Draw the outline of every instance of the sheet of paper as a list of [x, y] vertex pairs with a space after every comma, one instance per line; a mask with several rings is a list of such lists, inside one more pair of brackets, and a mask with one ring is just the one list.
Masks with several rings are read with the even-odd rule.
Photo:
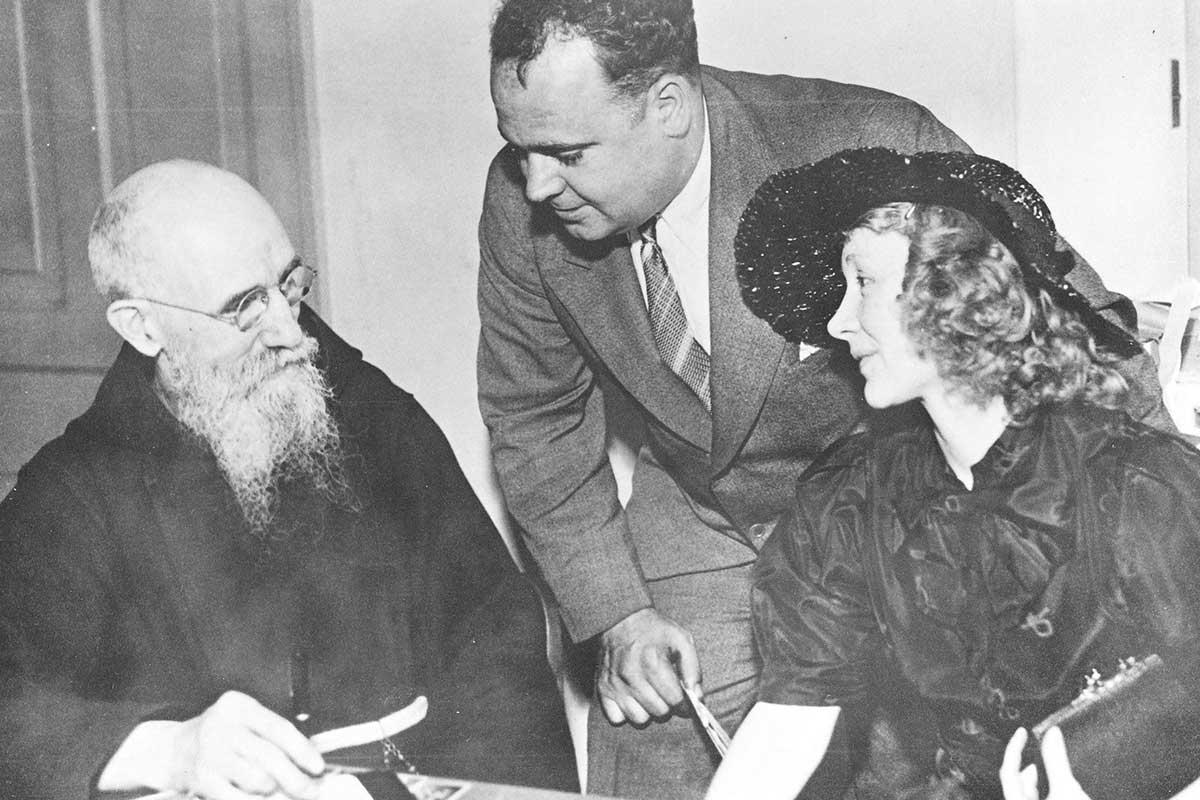
[[321, 779], [318, 800], [372, 800], [371, 796], [355, 776], [348, 774], [330, 774]]
[[465, 781], [416, 775], [401, 775], [400, 779], [414, 796], [419, 800], [456, 800], [466, 794], [473, 784]]

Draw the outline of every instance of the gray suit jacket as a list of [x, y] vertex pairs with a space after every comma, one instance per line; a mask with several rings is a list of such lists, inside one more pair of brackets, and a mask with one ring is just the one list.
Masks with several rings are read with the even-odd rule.
[[[645, 580], [752, 562], [776, 514], [789, 502], [796, 477], [818, 453], [857, 424], [863, 413], [860, 377], [844, 349], [820, 351], [806, 359], [745, 308], [736, 282], [733, 243], [740, 214], [760, 182], [779, 169], [808, 163], [848, 147], [881, 145], [907, 152], [968, 148], [922, 106], [878, 90], [817, 80], [730, 72], [704, 67], [703, 86], [709, 115], [712, 161], [710, 212], [711, 418], [689, 388], [659, 359], [625, 237], [587, 244], [568, 237], [550, 212], [526, 202], [515, 152], [503, 149], [491, 164], [480, 227], [479, 301], [482, 327], [478, 359], [480, 401], [504, 497], [559, 605], [573, 639], [587, 639], [651, 602]], [[601, 379], [609, 392], [623, 392], [646, 424], [646, 443], [639, 454], [630, 504], [622, 510], [606, 455], [607, 427]], [[1102, 307], [1114, 299], [1084, 263], [1083, 291]]]

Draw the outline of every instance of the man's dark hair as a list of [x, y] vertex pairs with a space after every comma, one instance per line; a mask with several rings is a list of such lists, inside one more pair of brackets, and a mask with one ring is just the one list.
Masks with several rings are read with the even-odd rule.
[[692, 0], [504, 0], [492, 25], [490, 46], [493, 65], [513, 60], [519, 82], [524, 85], [528, 65], [537, 58], [552, 37], [564, 40], [584, 37], [594, 45], [599, 62], [616, 92], [631, 97], [637, 97], [666, 72], [676, 73], [690, 77], [698, 77], [699, 63]]

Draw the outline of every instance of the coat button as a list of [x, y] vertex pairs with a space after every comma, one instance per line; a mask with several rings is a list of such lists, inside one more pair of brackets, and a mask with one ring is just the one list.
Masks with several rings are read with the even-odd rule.
[[972, 718], [968, 717], [963, 717], [960, 721], [958, 728], [962, 733], [970, 737], [977, 737], [985, 731], [982, 725]]
[[748, 532], [756, 547], [761, 547], [765, 542], [768, 537], [769, 532], [768, 527], [765, 523], [756, 523], [749, 526]]

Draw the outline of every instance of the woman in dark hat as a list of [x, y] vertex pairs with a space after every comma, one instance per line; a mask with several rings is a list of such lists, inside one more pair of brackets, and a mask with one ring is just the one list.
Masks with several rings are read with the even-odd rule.
[[[754, 592], [756, 638], [764, 664], [758, 699], [710, 790], [709, 798], [794, 798], [824, 755], [840, 715], [850, 723], [869, 713], [881, 691], [910, 693], [933, 723], [916, 759], [927, 776], [920, 797], [1028, 798], [1011, 753], [1002, 790], [999, 773], [1007, 742], [1075, 698], [1088, 675], [1106, 677], [1160, 659], [1174, 677], [1139, 706], [1144, 733], [1128, 742], [1128, 753], [1152, 747], [1155, 733], [1170, 736], [1168, 746], [1143, 759], [1082, 759], [1069, 737], [1067, 749], [1083, 786], [1094, 796], [1169, 797], [1198, 772], [1196, 692], [1184, 689], [1200, 670], [1200, 454], [1185, 441], [1132, 420], [1123, 412], [1127, 386], [1110, 364], [1139, 344], [1099, 314], [1062, 279], [1067, 266], [1048, 210], [1034, 189], [1006, 165], [977, 155], [929, 153], [908, 156], [875, 148], [845, 152], [808, 166], [779, 173], [762, 186], [743, 216], [737, 242], [739, 276], [748, 306], [788, 340], [816, 346], [845, 342], [860, 367], [867, 404], [879, 409], [910, 404], [915, 409], [836, 444], [799, 481], [795, 506], [759, 555]], [[1067, 773], [1053, 789], [1057, 798], [1083, 795]]]

